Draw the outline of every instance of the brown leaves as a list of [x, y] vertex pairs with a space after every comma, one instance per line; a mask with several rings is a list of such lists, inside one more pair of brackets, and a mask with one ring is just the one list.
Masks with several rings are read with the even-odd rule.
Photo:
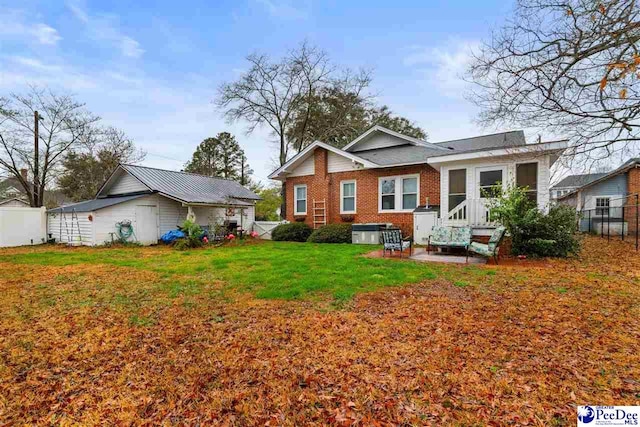
[[[256, 300], [241, 293], [229, 293], [224, 298], [212, 291], [191, 298], [180, 297], [168, 302], [151, 285], [162, 279], [156, 274], [135, 269], [100, 266], [61, 267], [45, 266], [35, 273], [32, 265], [3, 264], [0, 274], [0, 424], [58, 424], [303, 425], [567, 425], [575, 422], [575, 403], [588, 401], [606, 404], [638, 404], [640, 389], [640, 326], [637, 321], [637, 302], [640, 295], [640, 257], [629, 244], [587, 237], [580, 260], [512, 261], [496, 267], [442, 266], [442, 277], [417, 285], [383, 290], [357, 298], [348, 309], [334, 310], [320, 302]], [[143, 313], [155, 321], [145, 326], [130, 325], [130, 304], [123, 296], [138, 288], [149, 303]], [[465, 289], [452, 285], [453, 279], [470, 283]], [[160, 263], [165, 254], [152, 252]], [[117, 295], [115, 307], [105, 304]], [[153, 249], [140, 248], [143, 256]]]

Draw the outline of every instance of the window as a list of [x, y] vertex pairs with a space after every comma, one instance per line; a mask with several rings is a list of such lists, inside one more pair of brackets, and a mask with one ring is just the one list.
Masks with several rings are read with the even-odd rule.
[[610, 199], [609, 197], [597, 197], [596, 200], [596, 215], [601, 216], [609, 215]]
[[417, 181], [418, 181], [416, 177], [409, 178], [402, 178], [402, 206], [403, 210], [414, 209], [417, 207], [418, 195], [418, 188]]
[[538, 162], [532, 163], [516, 164], [516, 185], [521, 188], [526, 188], [527, 197], [534, 202], [537, 203], [537, 186], [538, 166]]
[[461, 203], [466, 200], [466, 169], [460, 169], [456, 170], [449, 170], [449, 193], [448, 197], [449, 209], [450, 211]]
[[307, 185], [295, 185], [294, 188], [294, 215], [303, 215], [307, 213]]
[[340, 209], [341, 213], [356, 213], [356, 181], [341, 181], [341, 205]]
[[395, 210], [395, 179], [382, 179], [381, 184], [381, 192], [382, 210]]
[[497, 170], [485, 170], [479, 172], [479, 185], [480, 197], [484, 198], [489, 196], [494, 190], [494, 187], [502, 185], [503, 180], [503, 172], [502, 168]]
[[402, 176], [380, 178], [379, 193], [380, 194], [379, 205], [380, 211], [394, 211], [401, 212], [412, 211], [418, 206], [419, 196], [419, 175], [408, 175]]

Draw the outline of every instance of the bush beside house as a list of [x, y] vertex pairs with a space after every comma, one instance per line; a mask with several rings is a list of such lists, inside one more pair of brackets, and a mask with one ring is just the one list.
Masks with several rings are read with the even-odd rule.
[[568, 206], [560, 205], [551, 207], [547, 214], [540, 211], [534, 202], [527, 197], [526, 189], [513, 188], [505, 192], [498, 191], [493, 194], [490, 204], [492, 219], [502, 224], [507, 230], [511, 237], [511, 250], [513, 255], [525, 255], [545, 257], [565, 257], [579, 253], [580, 243], [577, 231], [577, 215], [576, 210]]
[[310, 226], [303, 222], [291, 222], [293, 223], [281, 224], [274, 228], [271, 233], [272, 240], [277, 241], [285, 241], [306, 242], [310, 235], [312, 234], [313, 230]]
[[352, 239], [352, 228], [351, 224], [328, 224], [317, 229], [310, 235], [307, 241], [314, 243], [351, 243]]

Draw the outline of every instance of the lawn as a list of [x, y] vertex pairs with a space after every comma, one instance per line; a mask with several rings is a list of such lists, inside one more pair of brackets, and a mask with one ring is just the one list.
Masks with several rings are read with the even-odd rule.
[[49, 246], [0, 250], [0, 424], [222, 424], [233, 425], [370, 424], [497, 425], [576, 425], [575, 404], [640, 405], [640, 257], [629, 244], [588, 237], [581, 257], [570, 260], [546, 260], [494, 267], [438, 265], [361, 257], [370, 248], [350, 245], [318, 245], [274, 242], [183, 252], [162, 248], [62, 248]]

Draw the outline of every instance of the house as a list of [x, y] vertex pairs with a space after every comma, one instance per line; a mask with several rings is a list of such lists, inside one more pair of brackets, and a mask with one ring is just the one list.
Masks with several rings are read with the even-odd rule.
[[230, 228], [240, 227], [250, 229], [255, 219], [255, 202], [260, 197], [236, 182], [220, 178], [132, 165], [119, 165], [99, 190], [95, 199], [48, 210], [48, 234], [58, 242], [88, 245], [97, 245], [117, 239], [118, 224], [129, 221], [133, 227], [133, 236], [129, 239], [146, 245], [157, 243], [159, 238], [168, 231], [176, 229], [188, 216], [203, 227], [212, 227], [218, 224]]
[[551, 187], [550, 194], [551, 201], [553, 202], [557, 201], [559, 197], [574, 191], [579, 188], [606, 175], [606, 173], [592, 173], [590, 174], [584, 174], [570, 175], [564, 178], [555, 185]]
[[[29, 199], [19, 179], [13, 176], [0, 181], [0, 205], [7, 207], [8, 206], [17, 206], [19, 207], [30, 206]], [[49, 207], [61, 206], [68, 198], [59, 190], [46, 190], [44, 197], [44, 204]], [[32, 184], [27, 177], [28, 172], [27, 169], [21, 169], [20, 172], [24, 180], [30, 185]]]
[[[282, 182], [285, 188], [286, 219], [290, 221], [303, 221], [313, 227], [339, 222], [374, 223], [391, 223], [402, 228], [405, 233], [414, 235], [414, 211], [420, 206], [439, 205], [440, 223], [446, 225], [472, 225], [475, 235], [488, 235], [495, 226], [489, 219], [484, 189], [499, 184], [505, 187], [512, 183], [528, 188], [528, 194], [543, 210], [549, 205], [549, 169], [566, 147], [566, 141], [526, 144], [523, 131], [507, 132], [437, 143], [430, 143], [398, 133], [380, 126], [374, 126], [341, 149], [316, 140], [272, 173], [269, 177]], [[418, 241], [422, 243], [426, 236], [422, 235]]]
[[11, 198], [0, 199], [0, 207], [29, 207], [30, 205], [28, 202], [23, 199], [15, 197]]
[[602, 223], [607, 223], [603, 231], [619, 234], [622, 230], [626, 232], [635, 232], [636, 228], [635, 218], [637, 201], [636, 196], [640, 194], [640, 158], [632, 158], [616, 169], [610, 172], [601, 174], [595, 179], [590, 180], [572, 191], [558, 197], [557, 203], [573, 206], [582, 213], [581, 231], [603, 232]]

